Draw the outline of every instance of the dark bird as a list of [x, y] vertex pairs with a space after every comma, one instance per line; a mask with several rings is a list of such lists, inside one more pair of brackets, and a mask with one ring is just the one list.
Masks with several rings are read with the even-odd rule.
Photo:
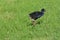
[[39, 18], [44, 15], [45, 9], [44, 8], [40, 10], [42, 11], [36, 11], [29, 14], [30, 19], [32, 20], [32, 23], [35, 27], [36, 22], [35, 21]]

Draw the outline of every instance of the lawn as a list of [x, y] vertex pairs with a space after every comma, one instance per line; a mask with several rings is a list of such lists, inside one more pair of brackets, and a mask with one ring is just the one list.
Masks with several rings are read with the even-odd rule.
[[[59, 22], [60, 18], [60, 0], [0, 0], [0, 40], [60, 40], [60, 20]], [[29, 18], [29, 13], [36, 11], [39, 11], [43, 8], [45, 8], [46, 12], [45, 12], [44, 16], [43, 16], [39, 19], [36, 21], [41, 23], [40, 24], [36, 24], [35, 27], [31, 25], [31, 20]]]

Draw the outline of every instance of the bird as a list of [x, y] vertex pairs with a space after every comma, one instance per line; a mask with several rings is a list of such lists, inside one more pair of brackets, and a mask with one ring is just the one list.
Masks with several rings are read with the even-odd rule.
[[36, 24], [36, 20], [44, 15], [45, 9], [43, 8], [42, 7], [41, 11], [35, 11], [29, 14], [29, 16], [32, 22], [33, 26], [37, 25]]

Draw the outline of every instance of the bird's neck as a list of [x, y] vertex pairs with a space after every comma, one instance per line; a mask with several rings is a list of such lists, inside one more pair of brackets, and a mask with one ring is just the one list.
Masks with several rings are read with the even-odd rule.
[[41, 13], [44, 13], [42, 10]]

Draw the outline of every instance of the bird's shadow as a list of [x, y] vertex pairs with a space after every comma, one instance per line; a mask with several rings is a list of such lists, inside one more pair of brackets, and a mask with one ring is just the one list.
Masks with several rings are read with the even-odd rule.
[[[37, 21], [37, 23], [35, 23], [39, 25], [43, 23], [42, 19], [41, 21]], [[27, 24], [32, 26], [34, 24], [31, 23]]]
[[43, 21], [38, 21], [37, 24], [39, 24], [43, 23]]

